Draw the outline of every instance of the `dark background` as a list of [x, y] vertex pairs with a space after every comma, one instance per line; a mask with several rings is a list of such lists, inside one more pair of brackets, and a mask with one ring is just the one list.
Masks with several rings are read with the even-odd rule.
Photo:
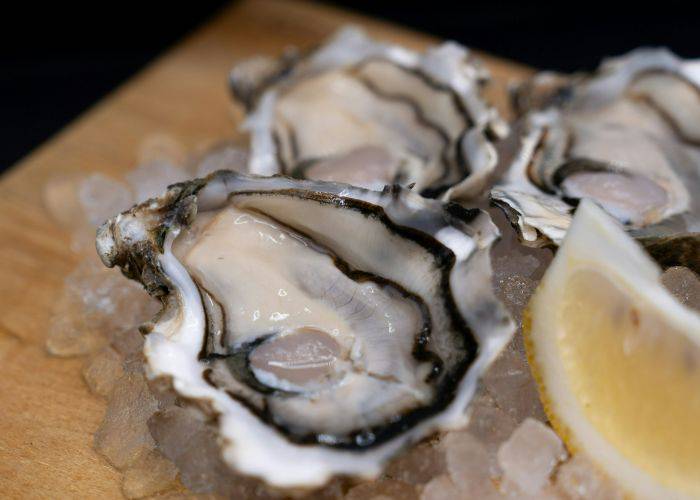
[[[200, 0], [196, 2], [130, 1], [116, 2], [68, 3], [56, 2], [51, 6], [28, 2], [15, 2], [11, 9], [4, 7], [0, 14], [0, 106], [0, 172], [11, 165], [173, 44], [212, 16], [228, 2], [218, 0]], [[619, 54], [641, 45], [666, 45], [684, 57], [700, 57], [700, 19], [697, 11], [682, 2], [664, 1], [647, 5], [641, 1], [629, 6], [608, 2], [584, 2], [490, 1], [450, 2], [431, 0], [413, 1], [327, 1], [327, 2], [383, 18], [537, 67], [568, 71], [594, 68], [602, 56]]]

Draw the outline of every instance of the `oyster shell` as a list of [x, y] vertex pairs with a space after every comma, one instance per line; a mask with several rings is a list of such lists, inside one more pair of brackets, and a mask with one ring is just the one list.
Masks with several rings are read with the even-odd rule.
[[464, 425], [478, 378], [508, 340], [515, 326], [492, 290], [489, 251], [499, 233], [485, 212], [425, 199], [399, 186], [378, 193], [342, 184], [296, 180], [280, 177], [255, 177], [222, 170], [205, 178], [171, 186], [167, 192], [109, 220], [98, 231], [97, 250], [106, 266], [118, 265], [126, 276], [138, 280], [165, 305], [152, 324], [146, 326], [145, 352], [150, 376], [171, 378], [174, 389], [183, 397], [210, 407], [217, 416], [224, 461], [238, 470], [281, 487], [309, 487], [321, 485], [335, 474], [376, 477], [386, 460], [404, 447], [438, 430]]
[[528, 111], [517, 126], [521, 139], [518, 153], [491, 193], [492, 200], [504, 208], [520, 230], [525, 242], [535, 245], [561, 241], [571, 220], [571, 213], [579, 199], [592, 198], [637, 237], [659, 237], [700, 231], [700, 126], [700, 62], [682, 60], [663, 49], [641, 49], [622, 57], [605, 61], [595, 75], [566, 77], [549, 73], [538, 76], [515, 92], [515, 105], [520, 111], [529, 106], [542, 107]]
[[373, 41], [357, 28], [344, 28], [320, 47], [303, 56], [288, 51], [280, 60], [257, 58], [239, 63], [232, 71], [230, 80], [234, 94], [250, 112], [244, 126], [252, 134], [249, 172], [261, 175], [284, 174], [300, 178], [345, 182], [371, 189], [380, 189], [389, 184], [414, 185], [423, 195], [457, 198], [478, 193], [496, 164], [496, 152], [490, 139], [505, 137], [508, 129], [495, 110], [482, 100], [479, 91], [489, 76], [465, 47], [449, 42], [432, 48], [421, 54], [393, 45]]

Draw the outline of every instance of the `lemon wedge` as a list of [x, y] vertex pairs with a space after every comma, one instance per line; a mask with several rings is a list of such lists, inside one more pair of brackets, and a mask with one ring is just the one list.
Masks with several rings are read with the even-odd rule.
[[525, 325], [528, 354], [550, 421], [572, 451], [583, 451], [604, 471], [635, 498], [700, 498], [700, 314], [681, 304], [660, 283], [661, 270], [636, 242], [627, 235], [619, 225], [592, 202], [584, 200], [579, 207], [565, 239], [529, 305]]

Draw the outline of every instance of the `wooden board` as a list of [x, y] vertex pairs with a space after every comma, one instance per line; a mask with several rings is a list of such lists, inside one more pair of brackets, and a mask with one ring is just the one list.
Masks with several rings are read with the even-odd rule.
[[[76, 257], [69, 249], [69, 235], [50, 221], [42, 206], [42, 188], [51, 177], [97, 171], [119, 178], [135, 165], [140, 140], [154, 133], [169, 134], [189, 149], [235, 136], [240, 111], [232, 105], [226, 84], [227, 72], [236, 60], [256, 53], [277, 54], [287, 45], [309, 46], [322, 40], [342, 24], [349, 22], [363, 26], [374, 36], [420, 50], [436, 39], [325, 6], [293, 2], [252, 0], [234, 4], [128, 82], [10, 170], [0, 180], [0, 424], [0, 497], [9, 498], [120, 498], [120, 475], [92, 450], [92, 436], [103, 415], [105, 403], [90, 394], [81, 379], [79, 359], [60, 359], [47, 356], [44, 346], [52, 303], [61, 289], [64, 277], [76, 265]], [[529, 68], [482, 55], [495, 79], [489, 95], [499, 108], [504, 109], [506, 84], [530, 74]]]

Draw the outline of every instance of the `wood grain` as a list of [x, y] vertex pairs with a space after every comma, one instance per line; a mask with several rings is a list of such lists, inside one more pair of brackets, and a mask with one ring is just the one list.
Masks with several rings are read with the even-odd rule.
[[[309, 46], [322, 40], [339, 26], [349, 22], [363, 26], [374, 36], [420, 50], [436, 39], [328, 7], [305, 3], [274, 1], [245, 1], [226, 8], [211, 22], [187, 38], [14, 167], [0, 179], [0, 380], [0, 496], [7, 498], [121, 498], [120, 475], [92, 450], [92, 436], [102, 417], [106, 404], [89, 393], [80, 376], [81, 360], [50, 358], [44, 346], [52, 303], [62, 287], [64, 277], [75, 266], [77, 257], [69, 250], [69, 235], [49, 219], [42, 205], [42, 189], [49, 178], [99, 171], [119, 179], [135, 165], [138, 147], [143, 138], [155, 133], [166, 133], [190, 149], [236, 136], [236, 123], [241, 113], [231, 102], [226, 85], [227, 72], [236, 60], [256, 53], [277, 54], [287, 45]], [[489, 97], [503, 110], [507, 83], [530, 74], [527, 67], [482, 55], [495, 79]]]

